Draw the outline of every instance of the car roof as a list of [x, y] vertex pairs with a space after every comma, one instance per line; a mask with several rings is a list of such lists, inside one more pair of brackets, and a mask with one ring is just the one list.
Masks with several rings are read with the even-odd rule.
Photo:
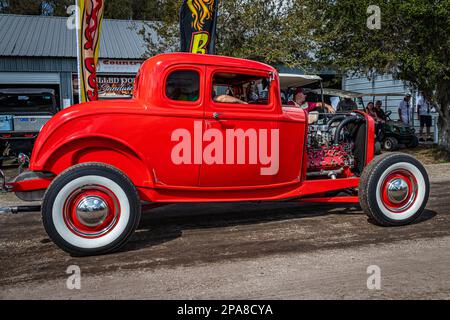
[[230, 57], [226, 56], [197, 54], [181, 52], [182, 53], [166, 53], [157, 55], [147, 60], [142, 67], [152, 67], [152, 65], [165, 64], [192, 64], [216, 66], [235, 67], [273, 72], [277, 71], [273, 67], [263, 63], [251, 60]]
[[296, 87], [300, 87], [313, 83], [317, 82], [322, 81], [322, 78], [316, 75], [307, 75], [295, 74], [285, 73], [281, 73], [279, 74], [280, 80], [280, 88], [283, 89], [291, 88]]

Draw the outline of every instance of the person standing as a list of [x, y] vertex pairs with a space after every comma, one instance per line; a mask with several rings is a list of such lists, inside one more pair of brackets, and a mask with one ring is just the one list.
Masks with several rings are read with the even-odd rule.
[[[420, 99], [418, 100], [417, 107], [418, 119], [420, 122], [420, 141], [433, 141], [431, 134], [432, 119], [431, 112], [431, 106], [427, 99], [425, 98], [423, 94], [422, 94]], [[424, 128], [426, 125], [426, 138], [423, 134]]]
[[367, 105], [366, 109], [366, 113], [370, 115], [375, 121], [375, 122], [379, 122], [379, 119], [376, 112], [374, 107], [374, 103], [373, 102], [369, 102]]
[[405, 95], [404, 99], [400, 102], [398, 110], [399, 114], [399, 118], [404, 124], [409, 125], [411, 124], [411, 115], [412, 111], [411, 104], [411, 93], [410, 95], [409, 93]]

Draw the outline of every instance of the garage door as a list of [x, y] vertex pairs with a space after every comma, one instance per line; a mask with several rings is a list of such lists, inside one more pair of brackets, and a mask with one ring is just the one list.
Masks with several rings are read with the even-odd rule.
[[28, 72], [0, 72], [0, 84], [60, 84], [60, 77], [59, 73], [50, 73]]

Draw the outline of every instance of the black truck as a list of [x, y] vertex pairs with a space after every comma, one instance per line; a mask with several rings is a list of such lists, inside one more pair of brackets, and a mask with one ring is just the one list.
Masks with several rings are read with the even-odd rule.
[[36, 138], [43, 125], [55, 114], [60, 110], [55, 97], [55, 91], [51, 89], [24, 88], [12, 89], [0, 89], [0, 167], [4, 159], [12, 158], [16, 157], [20, 154], [30, 155]]

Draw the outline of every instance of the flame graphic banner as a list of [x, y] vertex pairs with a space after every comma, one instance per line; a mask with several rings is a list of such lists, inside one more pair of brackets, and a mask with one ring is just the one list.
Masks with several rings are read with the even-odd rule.
[[79, 87], [80, 89], [80, 102], [98, 101], [98, 91], [96, 75], [96, 68], [99, 54], [101, 25], [103, 17], [104, 7], [104, 0], [77, 0], [78, 9], [78, 23], [77, 34], [78, 56]]
[[203, 54], [215, 54], [215, 33], [217, 16], [218, 0], [184, 0], [180, 12], [181, 51]]

